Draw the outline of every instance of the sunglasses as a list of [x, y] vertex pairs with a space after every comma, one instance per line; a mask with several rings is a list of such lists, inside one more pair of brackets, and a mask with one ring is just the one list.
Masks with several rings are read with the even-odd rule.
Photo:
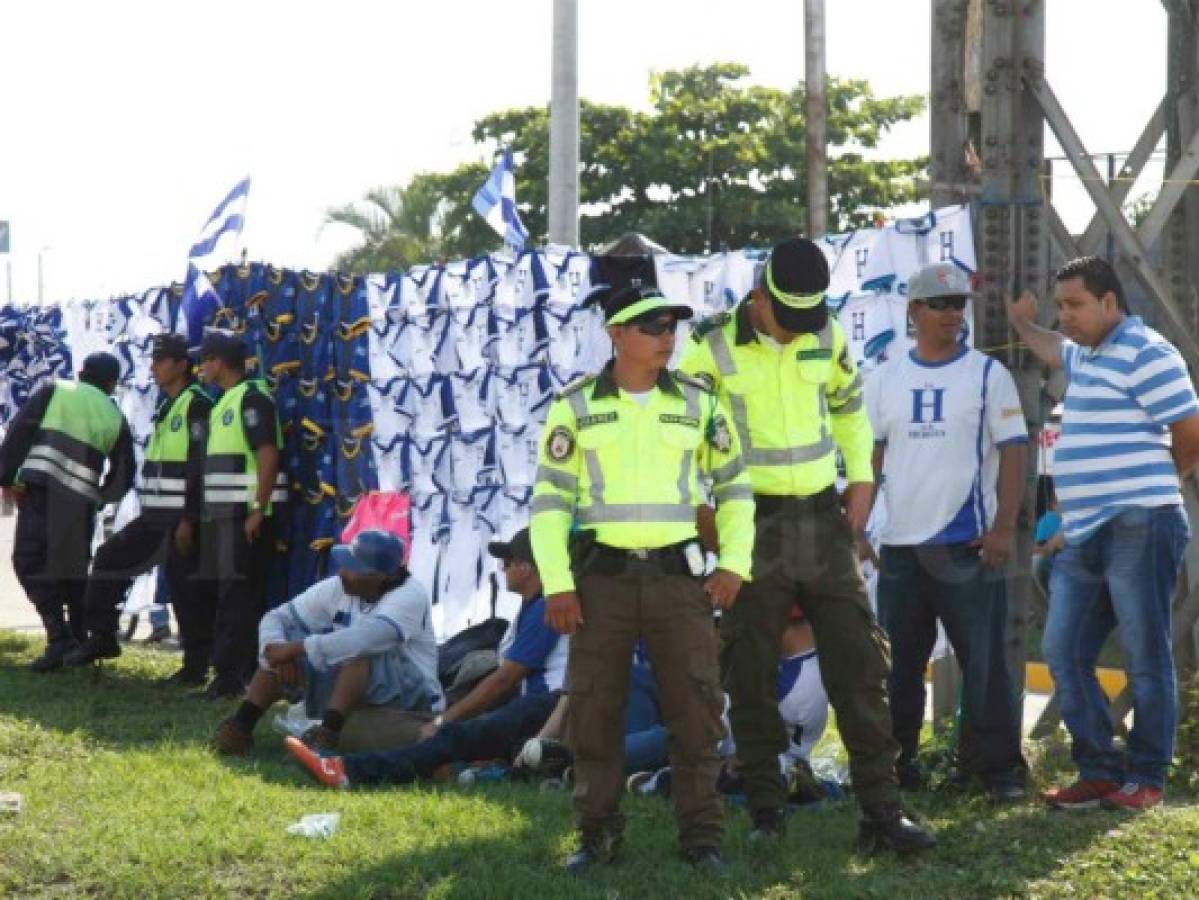
[[673, 317], [666, 319], [662, 319], [650, 322], [638, 323], [636, 325], [637, 330], [645, 336], [656, 337], [660, 336], [667, 332], [674, 334], [677, 332], [678, 320]]
[[937, 297], [917, 301], [927, 306], [930, 310], [937, 311], [944, 311], [950, 309], [957, 311], [964, 311], [967, 301], [965, 297]]

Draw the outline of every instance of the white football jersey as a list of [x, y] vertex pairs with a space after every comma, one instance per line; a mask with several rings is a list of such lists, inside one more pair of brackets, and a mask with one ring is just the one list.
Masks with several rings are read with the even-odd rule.
[[499, 469], [504, 485], [510, 487], [530, 487], [535, 483], [541, 428], [539, 424], [531, 422], [512, 431], [502, 427], [496, 430], [496, 453]]
[[830, 284], [827, 293], [830, 302], [834, 307], [846, 303], [854, 296], [868, 290], [864, 286], [871, 258], [882, 231], [874, 228], [866, 228], [822, 239], [821, 248], [830, 260]]
[[778, 690], [780, 715], [786, 728], [789, 746], [780, 757], [783, 772], [787, 771], [790, 763], [801, 760], [807, 761], [814, 747], [823, 735], [827, 725], [829, 702], [821, 677], [816, 649], [783, 660], [780, 666]]
[[909, 278], [920, 268], [931, 263], [951, 262], [971, 276], [977, 271], [977, 263], [968, 204], [928, 212], [925, 216], [897, 220], [886, 227], [867, 264], [862, 285], [865, 289], [883, 290], [906, 297]]
[[892, 359], [867, 380], [864, 397], [876, 440], [885, 443], [883, 474], [885, 486], [886, 521], [880, 536], [883, 545], [911, 546], [929, 543], [962, 543], [982, 536], [994, 520], [1000, 448], [1006, 443], [1028, 441], [1027, 428], [1015, 384], [1008, 370], [983, 353], [964, 347], [955, 358], [935, 365], [918, 361], [913, 352]]

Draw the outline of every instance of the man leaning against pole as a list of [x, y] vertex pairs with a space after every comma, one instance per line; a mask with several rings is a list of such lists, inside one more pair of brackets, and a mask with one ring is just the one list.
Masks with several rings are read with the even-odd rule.
[[[1056, 556], [1050, 578], [1050, 604], [1042, 644], [1064, 720], [1070, 732], [1078, 779], [1071, 785], [1046, 791], [1042, 796], [1053, 808], [1070, 809], [1097, 807], [1143, 809], [1162, 803], [1165, 774], [1171, 762], [1177, 718], [1177, 695], [1171, 636], [1172, 600], [1190, 531], [1178, 480], [1190, 474], [1199, 460], [1199, 404], [1182, 356], [1163, 337], [1128, 312], [1119, 278], [1106, 260], [1086, 256], [1066, 263], [1054, 276], [1061, 332], [1036, 325], [1037, 300], [1028, 290], [1008, 305], [1009, 321], [1024, 342], [1048, 367], [1064, 369], [1068, 379], [1060, 439], [1054, 454], [1054, 484], [1064, 524], [1065, 546]], [[1114, 748], [1112, 720], [1094, 669], [1101, 647], [1118, 624], [1133, 696], [1134, 723], [1124, 752]]]

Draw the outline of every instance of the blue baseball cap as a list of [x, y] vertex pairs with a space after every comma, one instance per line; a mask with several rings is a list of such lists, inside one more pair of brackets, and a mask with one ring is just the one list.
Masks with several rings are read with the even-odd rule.
[[364, 530], [357, 535], [350, 544], [335, 545], [330, 552], [339, 568], [356, 574], [377, 575], [397, 575], [403, 568], [405, 547], [402, 538], [392, 533], [380, 530]]

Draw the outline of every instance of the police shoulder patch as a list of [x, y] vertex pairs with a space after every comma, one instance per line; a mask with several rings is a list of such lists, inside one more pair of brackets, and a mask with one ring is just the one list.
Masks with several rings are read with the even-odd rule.
[[732, 320], [733, 316], [731, 312], [725, 311], [706, 318], [697, 323], [693, 328], [691, 338], [697, 343], [701, 343], [708, 334], [717, 329], [725, 325]]
[[570, 458], [574, 451], [575, 439], [573, 432], [565, 426], [558, 426], [553, 429], [548, 437], [546, 447], [547, 454], [552, 461], [561, 463]]
[[222, 416], [221, 420], [223, 425], [228, 426], [232, 424], [234, 420], [234, 411], [231, 409], [226, 409]]
[[597, 376], [593, 374], [589, 374], [581, 377], [565, 385], [559, 393], [558, 397], [565, 397], [573, 394], [595, 381]]
[[175, 414], [171, 419], [169, 427], [172, 432], [178, 431], [182, 428], [183, 422], [183, 418], [181, 414]]
[[713, 378], [707, 373], [688, 374], [677, 370], [672, 373], [676, 381], [697, 388], [706, 392], [714, 392], [715, 388], [715, 383]]

